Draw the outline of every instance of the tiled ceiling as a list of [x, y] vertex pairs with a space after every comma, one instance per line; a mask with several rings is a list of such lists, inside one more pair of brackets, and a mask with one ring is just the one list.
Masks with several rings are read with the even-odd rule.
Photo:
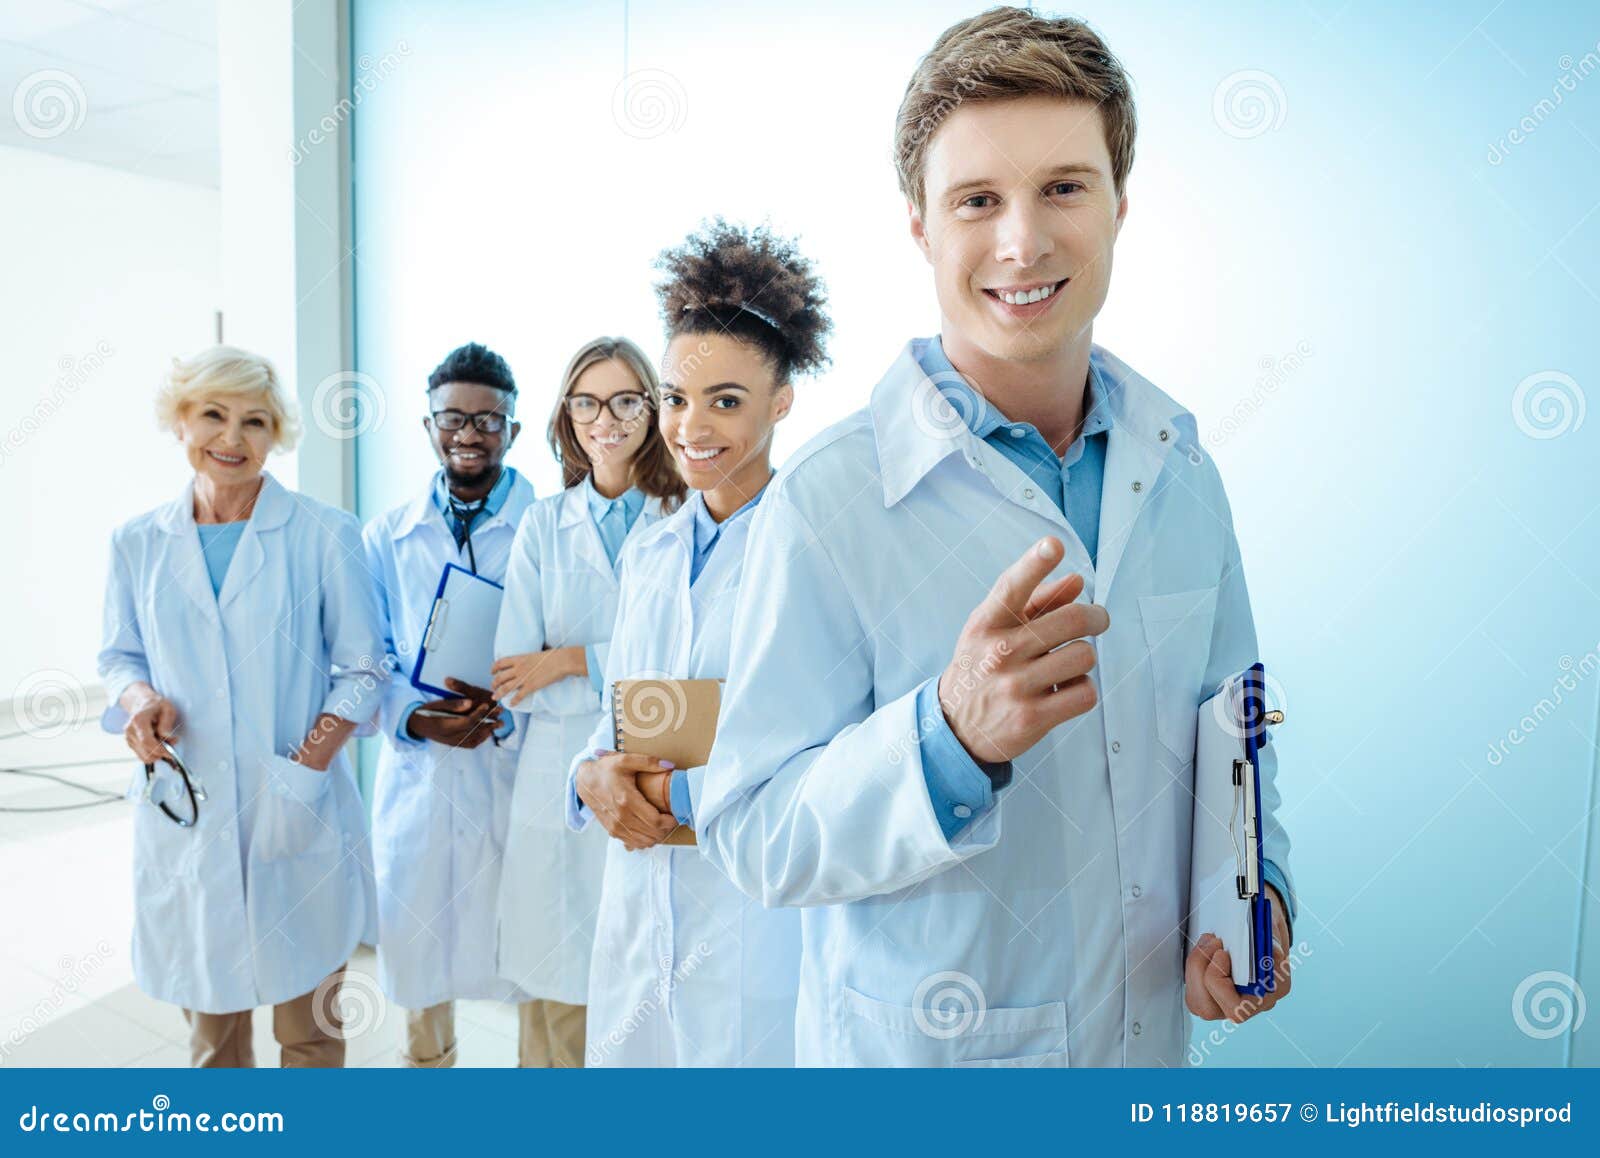
[[162, 178], [213, 187], [218, 185], [217, 0], [0, 0], [0, 145], [29, 148]]

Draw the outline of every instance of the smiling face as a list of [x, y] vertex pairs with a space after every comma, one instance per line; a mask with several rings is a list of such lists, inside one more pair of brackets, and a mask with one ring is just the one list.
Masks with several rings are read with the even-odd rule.
[[1115, 188], [1100, 112], [1092, 102], [1047, 96], [963, 104], [939, 126], [926, 157], [924, 211], [911, 207], [911, 233], [933, 266], [946, 346], [954, 359], [962, 352], [1010, 362], [1044, 361], [1089, 341], [1093, 321], [1105, 301], [1111, 274], [1113, 248], [1128, 204]]
[[774, 427], [789, 411], [793, 398], [792, 386], [778, 383], [770, 360], [753, 346], [727, 335], [683, 334], [670, 340], [662, 367], [660, 430], [684, 479], [691, 488], [703, 491], [727, 490], [731, 494], [754, 495], [764, 484], [770, 472], [770, 446]]
[[176, 430], [191, 465], [198, 474], [225, 488], [252, 482], [260, 475], [275, 438], [274, 419], [262, 402], [246, 396], [201, 395], [184, 405], [176, 423]]
[[430, 412], [453, 410], [467, 414], [494, 413], [506, 416], [503, 428], [499, 433], [484, 433], [469, 420], [459, 430], [443, 430], [430, 418], [423, 420], [437, 457], [445, 472], [447, 484], [458, 497], [471, 497], [475, 491], [488, 489], [498, 477], [505, 455], [520, 431], [520, 425], [510, 420], [514, 396], [503, 391], [476, 383], [450, 382], [434, 388], [428, 394]]
[[627, 395], [647, 398], [646, 391], [630, 368], [619, 359], [609, 358], [587, 367], [575, 380], [567, 396], [569, 400], [578, 395], [588, 396], [600, 404], [593, 420], [588, 422], [578, 421], [586, 415], [572, 413], [574, 408], [569, 405], [569, 412], [573, 417], [573, 429], [585, 454], [594, 468], [599, 471], [609, 463], [627, 463], [646, 442], [650, 425], [655, 419], [654, 412], [645, 404], [636, 417], [628, 420], [618, 419], [608, 402], [615, 395]]

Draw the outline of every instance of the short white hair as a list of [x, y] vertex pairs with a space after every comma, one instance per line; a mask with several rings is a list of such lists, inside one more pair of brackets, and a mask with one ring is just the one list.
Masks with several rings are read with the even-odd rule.
[[261, 404], [271, 415], [275, 450], [285, 451], [294, 448], [302, 431], [296, 406], [284, 388], [273, 364], [263, 356], [231, 346], [217, 345], [201, 351], [188, 358], [175, 358], [157, 395], [156, 410], [160, 429], [175, 431], [187, 408], [203, 397], [226, 397], [243, 398]]

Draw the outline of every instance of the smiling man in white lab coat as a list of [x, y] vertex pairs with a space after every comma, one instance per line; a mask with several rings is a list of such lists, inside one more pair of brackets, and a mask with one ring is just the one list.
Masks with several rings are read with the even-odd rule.
[[1261, 812], [1278, 963], [1276, 989], [1263, 999], [1241, 999], [1230, 982], [1228, 948], [1209, 935], [1185, 952], [1197, 705], [1259, 656], [1227, 495], [1188, 411], [1091, 340], [1126, 210], [1135, 120], [1128, 78], [1095, 33], [1080, 22], [1001, 7], [951, 27], [917, 68], [900, 111], [895, 151], [913, 237], [933, 268], [942, 336], [909, 343], [860, 412], [817, 437], [780, 470], [753, 524], [721, 721], [699, 808], [701, 848], [744, 890], [771, 905], [806, 906], [796, 1047], [802, 1065], [1182, 1065], [1190, 1013], [1240, 1022], [1287, 995], [1291, 891], [1270, 746], [1263, 751]]
[[[516, 388], [510, 369], [499, 355], [475, 343], [455, 349], [429, 376], [425, 428], [441, 466], [417, 497], [369, 523], [364, 534], [367, 563], [380, 597], [387, 651], [394, 669], [379, 711], [384, 744], [374, 787], [372, 830], [378, 891], [380, 980], [388, 997], [407, 1011], [403, 1064], [420, 1068], [451, 1067], [458, 1054], [453, 1002], [462, 998], [525, 1002], [526, 995], [497, 974], [497, 898], [517, 761], [513, 723], [485, 688], [454, 684], [461, 696], [433, 700], [408, 682], [445, 565], [451, 563], [503, 584], [516, 528], [534, 497], [533, 487], [503, 461], [521, 428], [513, 419]], [[523, 1064], [540, 1064], [523, 1050]]]

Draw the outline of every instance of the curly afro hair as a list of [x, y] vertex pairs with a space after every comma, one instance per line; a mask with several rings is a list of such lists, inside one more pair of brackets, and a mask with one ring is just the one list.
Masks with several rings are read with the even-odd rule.
[[773, 362], [780, 382], [789, 382], [794, 375], [813, 373], [829, 363], [824, 344], [833, 326], [826, 313], [826, 291], [811, 262], [799, 253], [793, 241], [775, 235], [765, 226], [747, 230], [717, 217], [678, 247], [661, 253], [655, 266], [667, 276], [656, 287], [669, 340], [681, 334], [727, 333], [757, 347]]

